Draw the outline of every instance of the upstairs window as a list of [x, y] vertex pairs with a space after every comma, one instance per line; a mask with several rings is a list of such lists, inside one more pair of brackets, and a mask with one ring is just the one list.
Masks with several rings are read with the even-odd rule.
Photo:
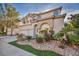
[[34, 17], [34, 19], [39, 20], [42, 18], [40, 17], [42, 16], [38, 15]]
[[56, 10], [53, 15], [54, 16], [58, 16], [59, 14], [58, 10], [57, 12]]
[[40, 14], [39, 16], [38, 14], [38, 20], [42, 19], [41, 18]]

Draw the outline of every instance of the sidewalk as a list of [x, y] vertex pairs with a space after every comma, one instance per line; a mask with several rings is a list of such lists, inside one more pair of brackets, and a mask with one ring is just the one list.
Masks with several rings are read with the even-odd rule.
[[15, 36], [10, 37], [12, 36], [8, 36], [6, 37], [0, 37], [1, 38], [0, 41], [0, 56], [34, 56], [34, 55], [21, 49], [16, 47], [9, 44], [7, 43], [15, 40], [16, 40]]

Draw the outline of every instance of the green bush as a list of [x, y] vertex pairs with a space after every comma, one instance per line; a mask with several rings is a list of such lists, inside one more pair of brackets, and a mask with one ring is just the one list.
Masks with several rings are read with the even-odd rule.
[[74, 33], [78, 35], [79, 35], [79, 28], [75, 30]]
[[45, 40], [45, 41], [49, 41], [55, 38], [53, 38], [54, 31], [53, 30], [49, 30], [49, 33], [48, 30], [41, 30], [41, 33]]
[[58, 33], [53, 36], [55, 40], [59, 40], [62, 39], [63, 35], [64, 37], [63, 33]]
[[75, 34], [71, 34], [70, 36], [69, 34], [69, 42], [72, 44], [78, 45], [79, 43], [79, 36]]
[[45, 41], [50, 41], [51, 38], [50, 35], [46, 34], [44, 36]]
[[26, 36], [26, 38], [29, 42], [32, 38], [32, 36]]
[[37, 35], [36, 38], [36, 40], [38, 43], [42, 43], [44, 38], [41, 36]]
[[0, 32], [1, 37], [2, 36], [6, 35], [6, 32]]
[[58, 47], [64, 49], [66, 47], [63, 45], [61, 45]]
[[45, 40], [45, 41], [49, 41], [50, 38], [47, 32], [47, 30], [41, 30], [41, 33], [42, 35]]
[[51, 40], [54, 40], [54, 31], [52, 30], [49, 31], [50, 35], [49, 36]]
[[61, 30], [59, 34], [61, 37], [64, 36], [64, 32], [62, 31]]

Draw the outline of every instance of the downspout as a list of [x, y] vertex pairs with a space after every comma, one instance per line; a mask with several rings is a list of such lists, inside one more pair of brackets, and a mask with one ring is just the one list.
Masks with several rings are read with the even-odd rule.
[[54, 30], [54, 23], [55, 15], [52, 19], [53, 26], [52, 26], [51, 30]]

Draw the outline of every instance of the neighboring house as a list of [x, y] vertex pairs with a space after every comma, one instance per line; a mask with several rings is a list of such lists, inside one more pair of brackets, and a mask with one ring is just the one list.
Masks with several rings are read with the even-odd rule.
[[[43, 12], [39, 13], [30, 13], [21, 20], [24, 20], [24, 24], [21, 23], [21, 25], [19, 25], [18, 30], [20, 30], [16, 32], [18, 33], [22, 33], [26, 35], [36, 36], [34, 35], [39, 34], [40, 31], [43, 30], [47, 29], [49, 30], [47, 31], [52, 30], [56, 33], [60, 31], [64, 26], [64, 19], [66, 14], [62, 14], [61, 16], [62, 7], [57, 8], [53, 9]], [[27, 18], [27, 16], [28, 16], [28, 17]]]

